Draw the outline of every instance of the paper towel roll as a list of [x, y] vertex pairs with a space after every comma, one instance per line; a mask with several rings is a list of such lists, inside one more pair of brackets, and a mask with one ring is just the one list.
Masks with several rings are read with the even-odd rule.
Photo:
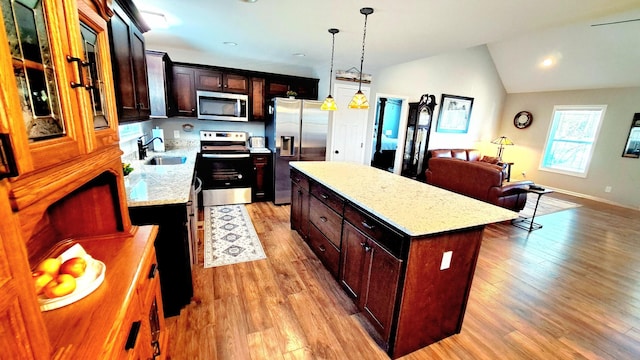
[[157, 128], [154, 129], [152, 129], [152, 135], [154, 138], [157, 137], [163, 140], [161, 141], [157, 139], [153, 140], [153, 150], [156, 152], [165, 152], [164, 135], [163, 129]]

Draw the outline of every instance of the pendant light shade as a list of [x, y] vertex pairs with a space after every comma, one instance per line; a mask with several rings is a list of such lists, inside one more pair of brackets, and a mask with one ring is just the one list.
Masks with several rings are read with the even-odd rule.
[[368, 15], [372, 14], [374, 11], [372, 8], [367, 7], [359, 9], [361, 14], [365, 15], [364, 29], [363, 34], [362, 51], [360, 67], [360, 73], [359, 86], [358, 90], [349, 104], [349, 108], [354, 109], [368, 109], [369, 105], [368, 101], [366, 97], [361, 90], [362, 79], [363, 65], [365, 50], [366, 28]]
[[332, 85], [332, 78], [334, 54], [335, 42], [335, 34], [339, 32], [339, 29], [332, 28], [327, 31], [332, 34], [332, 41], [331, 64], [330, 68], [329, 89], [329, 94], [321, 106], [321, 110], [333, 111], [337, 110], [337, 106], [334, 99], [331, 95]]

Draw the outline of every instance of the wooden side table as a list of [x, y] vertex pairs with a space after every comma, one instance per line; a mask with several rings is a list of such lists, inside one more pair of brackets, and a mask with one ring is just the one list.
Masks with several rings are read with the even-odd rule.
[[525, 230], [527, 230], [530, 232], [542, 228], [542, 225], [534, 222], [536, 214], [540, 199], [543, 195], [552, 193], [555, 191], [548, 189], [533, 189], [529, 188], [526, 193], [530, 193], [537, 194], [536, 204], [531, 218], [519, 217], [511, 221], [512, 225]]

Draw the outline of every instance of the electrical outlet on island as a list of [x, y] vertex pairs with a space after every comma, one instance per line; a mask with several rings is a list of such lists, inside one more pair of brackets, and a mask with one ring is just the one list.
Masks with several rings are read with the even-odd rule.
[[176, 139], [180, 138], [180, 131], [178, 130], [174, 130], [173, 135], [174, 135], [174, 139]]

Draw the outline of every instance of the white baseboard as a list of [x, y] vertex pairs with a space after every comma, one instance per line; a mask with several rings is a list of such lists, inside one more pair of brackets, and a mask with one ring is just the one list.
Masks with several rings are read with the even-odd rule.
[[636, 208], [631, 206], [622, 204], [606, 199], [589, 195], [562, 189], [545, 186], [543, 187], [548, 188], [560, 193], [573, 196], [604, 203], [611, 205], [622, 207], [635, 210], [640, 210], [640, 208]]

